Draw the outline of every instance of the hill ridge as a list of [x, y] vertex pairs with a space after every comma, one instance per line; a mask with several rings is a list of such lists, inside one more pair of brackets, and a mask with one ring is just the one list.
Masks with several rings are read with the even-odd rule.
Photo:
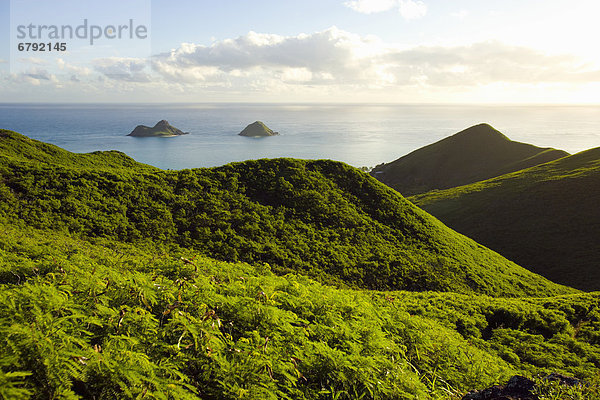
[[448, 228], [389, 188], [357, 169], [336, 161], [282, 159], [246, 161], [214, 168], [176, 171], [146, 170], [144, 174], [125, 173], [133, 167], [103, 171], [64, 162], [51, 168], [33, 161], [27, 162], [16, 156], [0, 160], [0, 216], [41, 229], [63, 229], [83, 237], [104, 237], [126, 242], [157, 241], [195, 249], [205, 254], [226, 261], [243, 261], [255, 264], [269, 263], [278, 273], [298, 272], [329, 282], [373, 289], [396, 289], [449, 291], [506, 296], [538, 295], [569, 293], [572, 289], [557, 285], [526, 270]]
[[46, 164], [60, 165], [68, 167], [75, 167], [97, 170], [129, 169], [130, 173], [145, 171], [157, 171], [158, 168], [138, 162], [124, 153], [116, 150], [98, 151], [83, 154], [70, 152], [58, 146], [33, 139], [19, 133], [10, 130], [0, 129], [0, 156], [5, 158], [27, 163], [38, 162]]
[[406, 195], [414, 195], [436, 189], [440, 190], [475, 182], [567, 156], [567, 152], [550, 148], [543, 148], [524, 143], [513, 141], [487, 123], [482, 123], [463, 130], [453, 135], [418, 149], [392, 162], [377, 166], [371, 173], [375, 178]]

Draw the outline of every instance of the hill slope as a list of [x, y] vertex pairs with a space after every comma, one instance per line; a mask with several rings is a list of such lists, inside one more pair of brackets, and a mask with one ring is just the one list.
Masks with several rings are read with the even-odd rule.
[[552, 283], [522, 268], [448, 228], [389, 188], [356, 169], [338, 162], [282, 159], [236, 163], [217, 168], [176, 171], [162, 171], [133, 166], [121, 169], [97, 170], [80, 167], [79, 157], [62, 153], [59, 164], [48, 163], [47, 145], [32, 140], [28, 153], [39, 147], [41, 155], [28, 162], [10, 142], [26, 140], [12, 132], [0, 138], [4, 148], [14, 149], [15, 155], [0, 158], [0, 215], [13, 222], [43, 229], [62, 230], [88, 238], [100, 237], [129, 242], [151, 241], [191, 248], [221, 260], [249, 262], [255, 264], [269, 263], [277, 273], [300, 272], [327, 282], [345, 283], [355, 287], [383, 289], [431, 290], [489, 294], [497, 296], [545, 295], [567, 293], [573, 290]]
[[581, 294], [548, 298], [504, 299], [449, 293], [379, 292], [330, 288], [293, 273], [279, 278], [263, 267], [221, 262], [199, 256], [192, 251], [161, 247], [159, 243], [141, 247], [109, 240], [82, 241], [61, 233], [7, 225], [0, 220], [0, 397], [8, 399], [47, 398], [120, 399], [124, 398], [189, 399], [360, 399], [448, 400], [469, 390], [498, 383], [515, 374], [533, 377], [555, 371], [583, 379], [591, 385], [578, 389], [589, 396], [572, 398], [597, 399], [600, 364], [600, 294]]
[[116, 151], [98, 151], [87, 154], [82, 154], [72, 153], [54, 145], [31, 139], [15, 132], [0, 129], [0, 157], [12, 162], [34, 162], [47, 165], [57, 165], [65, 167], [75, 167], [97, 171], [118, 170], [124, 172], [153, 171], [158, 171], [157, 168], [137, 162], [133, 159], [123, 153]]
[[393, 162], [378, 166], [370, 173], [377, 179], [406, 196], [422, 193], [435, 189], [444, 189], [476, 182], [557, 159], [569, 155], [564, 151], [547, 148], [541, 148], [531, 145], [512, 141], [488, 124], [479, 124], [437, 142], [419, 149]]
[[600, 247], [598, 243], [600, 232], [600, 147], [548, 163], [488, 180], [443, 191], [436, 191], [409, 198], [413, 202], [437, 217], [454, 229], [501, 253], [508, 258], [533, 271], [558, 282], [586, 290], [600, 290]]

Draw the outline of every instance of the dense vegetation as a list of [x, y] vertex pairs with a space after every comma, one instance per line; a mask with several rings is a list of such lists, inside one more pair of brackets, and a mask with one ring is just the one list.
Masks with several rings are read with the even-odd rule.
[[449, 226], [491, 248], [523, 266], [554, 281], [586, 290], [600, 290], [600, 248], [598, 242], [600, 228], [600, 147], [548, 163], [481, 182], [442, 191], [432, 191], [409, 199], [440, 219]]
[[392, 162], [377, 166], [371, 173], [376, 178], [406, 196], [423, 193], [436, 189], [445, 189], [472, 183], [548, 162], [568, 155], [565, 151], [548, 148], [541, 148], [531, 145], [512, 141], [504, 135], [487, 124], [479, 124], [432, 144], [419, 149]]
[[[534, 377], [557, 371], [583, 379], [588, 386], [568, 389], [541, 384], [542, 400], [553, 398], [596, 399], [600, 394], [600, 294], [584, 294], [546, 281], [449, 229], [371, 177], [345, 165], [329, 161], [265, 160], [235, 164], [207, 170], [163, 171], [139, 164], [118, 152], [76, 155], [8, 131], [0, 131], [0, 399], [398, 399], [431, 400], [455, 399], [468, 390], [506, 381], [514, 373]], [[347, 286], [387, 289], [397, 287], [422, 292], [352, 289]], [[476, 292], [502, 296], [547, 295], [552, 297], [494, 297]], [[305, 277], [306, 272], [323, 282]]]
[[[10, 221], [42, 229], [60, 230], [86, 238], [98, 237], [133, 243], [149, 241], [182, 246], [225, 261], [244, 261], [254, 264], [269, 263], [277, 273], [300, 272], [327, 282], [345, 283], [353, 287], [380, 289], [433, 290], [506, 296], [562, 294], [574, 291], [545, 280], [451, 230], [370, 176], [339, 162], [283, 159], [250, 161], [217, 168], [176, 171], [162, 171], [136, 164], [120, 153], [101, 153], [86, 155], [74, 155], [52, 146], [37, 142], [13, 132], [4, 131], [0, 136], [0, 214]], [[100, 161], [113, 167], [94, 168]]]
[[135, 246], [105, 239], [83, 240], [58, 233], [0, 223], [0, 398], [11, 399], [85, 398], [92, 399], [140, 398], [181, 399], [446, 399], [471, 389], [505, 381], [513, 374], [535, 375], [555, 371], [583, 378], [591, 385], [583, 389], [591, 400], [598, 397], [594, 384], [600, 373], [600, 294], [583, 294], [546, 298], [506, 299], [446, 293], [383, 292], [335, 289], [294, 274], [275, 276], [264, 266], [225, 263], [198, 256], [191, 251], [170, 246]]

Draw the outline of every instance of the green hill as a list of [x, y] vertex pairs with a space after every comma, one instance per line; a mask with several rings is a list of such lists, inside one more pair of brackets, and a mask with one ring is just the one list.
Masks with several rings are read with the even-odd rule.
[[432, 144], [419, 149], [390, 163], [379, 165], [370, 173], [377, 179], [406, 196], [423, 193], [436, 189], [445, 189], [472, 183], [548, 162], [568, 155], [565, 151], [548, 148], [541, 148], [531, 145], [512, 141], [488, 124], [479, 124]]
[[362, 291], [332, 288], [295, 274], [275, 276], [266, 267], [216, 261], [187, 250], [155, 243], [137, 246], [106, 239], [82, 240], [57, 231], [41, 231], [0, 222], [0, 398], [7, 399], [218, 399], [368, 399], [447, 400], [460, 398], [467, 390], [504, 382], [515, 373], [531, 377], [557, 372], [584, 379], [589, 386], [569, 389], [574, 397], [561, 397], [559, 387], [551, 398], [597, 399], [600, 368], [600, 294], [581, 294], [545, 298], [503, 299], [471, 294]]
[[123, 153], [116, 151], [99, 151], [87, 154], [71, 153], [57, 146], [34, 140], [15, 132], [0, 129], [0, 158], [3, 164], [25, 162], [50, 166], [73, 167], [96, 171], [118, 170], [125, 173], [144, 171], [158, 171], [157, 168], [137, 162]]
[[454, 229], [497, 251], [519, 264], [554, 281], [586, 290], [600, 290], [600, 247], [598, 243], [600, 232], [600, 147], [531, 168], [481, 182], [442, 191], [436, 191], [409, 198], [416, 204], [437, 217]]
[[[269, 263], [277, 273], [299, 272], [327, 282], [374, 289], [432, 290], [487, 294], [497, 296], [548, 295], [573, 292], [568, 288], [554, 284], [522, 268], [450, 229], [406, 200], [396, 192], [356, 169], [339, 162], [283, 159], [250, 161], [216, 168], [175, 171], [162, 171], [135, 164], [126, 168], [90, 169], [89, 165], [98, 155], [73, 155], [60, 151], [59, 163], [51, 164], [48, 145], [27, 139], [15, 133], [3, 133], [0, 140], [2, 148], [11, 149], [16, 154], [0, 157], [0, 215], [12, 222], [42, 229], [59, 230], [85, 238], [102, 238], [133, 243], [156, 242], [190, 248], [212, 257], [227, 261], [243, 261], [258, 265]], [[108, 165], [117, 165], [124, 157], [118, 153], [102, 153]], [[40, 155], [24, 156], [19, 153], [22, 141], [28, 141], [27, 153], [34, 153], [38, 146]]]
[[[535, 378], [554, 371], [583, 379], [587, 385], [568, 389], [574, 399], [597, 399], [600, 394], [600, 295], [582, 293], [554, 284], [523, 269], [448, 228], [381, 183], [351, 167], [333, 161], [263, 160], [232, 164], [218, 168], [177, 171], [163, 171], [136, 163], [117, 152], [76, 155], [8, 131], [0, 131], [0, 399], [194, 399], [217, 400], [252, 399], [348, 400], [352, 399], [455, 400], [471, 389], [487, 387], [517, 374]], [[438, 289], [430, 292], [370, 290], [375, 288]], [[563, 388], [551, 387], [547, 398], [565, 398]], [[507, 296], [534, 294], [541, 297], [494, 297], [479, 293]], [[222, 261], [228, 259], [245, 260], [250, 263]]]

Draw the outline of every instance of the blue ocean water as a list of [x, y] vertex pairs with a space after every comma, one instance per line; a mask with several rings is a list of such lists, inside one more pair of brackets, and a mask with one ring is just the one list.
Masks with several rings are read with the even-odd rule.
[[[55, 144], [73, 152], [89, 152], [99, 150], [119, 150], [142, 162], [166, 169], [176, 169], [217, 166], [234, 161], [263, 158], [288, 157], [311, 159], [335, 159], [356, 166], [372, 166], [393, 160], [411, 151], [481, 122], [487, 122], [512, 139], [545, 147], [556, 147], [572, 153], [600, 146], [600, 106], [490, 106], [293, 104], [172, 104], [168, 105], [44, 104], [0, 104], [0, 128], [14, 130], [32, 138]], [[136, 138], [126, 136], [136, 126], [140, 124], [153, 126], [160, 119], [166, 119], [174, 126], [192, 134], [173, 138]], [[265, 122], [271, 129], [280, 132], [280, 136], [264, 138], [247, 138], [236, 135], [247, 125], [257, 120]]]

